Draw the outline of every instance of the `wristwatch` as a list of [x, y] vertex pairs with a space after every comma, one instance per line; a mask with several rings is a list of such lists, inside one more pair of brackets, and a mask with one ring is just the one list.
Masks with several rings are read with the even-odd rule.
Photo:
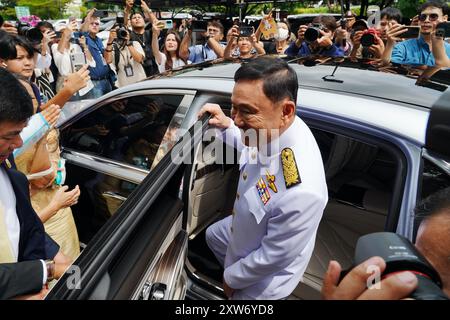
[[45, 261], [47, 273], [47, 282], [54, 280], [55, 276], [55, 262], [52, 260], [47, 260]]

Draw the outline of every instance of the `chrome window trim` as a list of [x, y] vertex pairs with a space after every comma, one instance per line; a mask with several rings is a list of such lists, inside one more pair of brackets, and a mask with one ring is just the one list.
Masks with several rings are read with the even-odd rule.
[[69, 148], [65, 148], [62, 153], [62, 157], [70, 163], [78, 165], [84, 168], [103, 173], [119, 179], [128, 181], [132, 183], [139, 184], [143, 181], [150, 171], [120, 162], [97, 156], [76, 151]]
[[450, 163], [437, 156], [437, 155], [430, 151], [424, 148], [423, 151], [423, 157], [431, 162], [444, 171], [450, 176]]

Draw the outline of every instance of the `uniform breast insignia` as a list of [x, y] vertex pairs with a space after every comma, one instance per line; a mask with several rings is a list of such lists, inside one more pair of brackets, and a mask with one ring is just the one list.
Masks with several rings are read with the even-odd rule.
[[266, 205], [270, 198], [270, 194], [267, 186], [264, 181], [262, 177], [257, 181], [256, 187], [258, 191], [258, 193], [264, 205]]
[[277, 188], [275, 184], [275, 181], [276, 179], [275, 175], [270, 175], [269, 171], [266, 171], [266, 178], [268, 182], [269, 188], [271, 189], [276, 193], [278, 192]]
[[5, 163], [8, 169], [11, 169], [12, 167], [12, 166], [9, 160], [7, 159], [6, 158]]
[[301, 179], [299, 174], [298, 169], [293, 151], [289, 148], [282, 149], [281, 156], [283, 170], [283, 174], [285, 181], [286, 188], [289, 188], [301, 183]]

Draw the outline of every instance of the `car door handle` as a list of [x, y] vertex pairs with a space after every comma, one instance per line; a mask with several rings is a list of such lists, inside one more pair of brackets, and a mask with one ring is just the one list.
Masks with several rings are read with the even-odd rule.
[[107, 192], [103, 192], [102, 195], [103, 197], [110, 198], [121, 201], [123, 202], [127, 200], [127, 198], [117, 193], [110, 191], [105, 191]]
[[165, 284], [157, 282], [152, 285], [151, 286], [149, 282], [146, 282], [143, 289], [142, 289], [140, 297], [140, 300], [164, 300], [165, 295], [166, 295], [167, 286]]

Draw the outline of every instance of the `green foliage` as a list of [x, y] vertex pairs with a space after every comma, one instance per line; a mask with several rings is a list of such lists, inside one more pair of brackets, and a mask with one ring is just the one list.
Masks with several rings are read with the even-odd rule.
[[399, 0], [397, 4], [398, 9], [400, 9], [405, 17], [411, 18], [415, 16], [417, 13], [417, 8], [422, 4], [426, 2], [426, 0]]

